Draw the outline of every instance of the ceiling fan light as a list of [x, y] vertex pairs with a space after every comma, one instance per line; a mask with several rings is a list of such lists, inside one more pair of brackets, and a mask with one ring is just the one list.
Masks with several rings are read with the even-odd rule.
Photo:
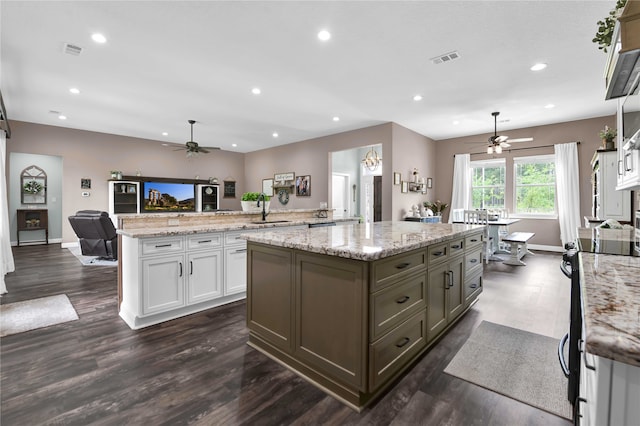
[[501, 154], [502, 152], [502, 147], [499, 145], [498, 144], [495, 148], [495, 152], [498, 154]]
[[488, 146], [487, 150], [487, 154], [493, 154], [493, 148], [492, 146]]

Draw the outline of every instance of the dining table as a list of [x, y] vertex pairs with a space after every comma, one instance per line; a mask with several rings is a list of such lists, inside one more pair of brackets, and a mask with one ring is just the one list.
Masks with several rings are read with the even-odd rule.
[[[491, 252], [489, 255], [488, 259], [492, 261], [502, 261], [505, 260], [496, 255], [498, 254], [510, 254], [509, 250], [501, 249], [500, 244], [500, 227], [507, 227], [507, 234], [508, 232], [508, 226], [512, 224], [516, 223], [521, 220], [517, 218], [506, 218], [502, 217], [495, 220], [489, 220], [487, 223], [488, 227], [488, 231], [487, 233], [489, 237], [493, 242]], [[452, 223], [464, 223], [464, 221], [455, 221]]]

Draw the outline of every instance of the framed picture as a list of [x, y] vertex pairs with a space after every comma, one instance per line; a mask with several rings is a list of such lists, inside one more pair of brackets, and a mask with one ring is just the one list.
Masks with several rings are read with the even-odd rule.
[[223, 181], [224, 185], [224, 189], [223, 198], [235, 198], [236, 182], [234, 181]]
[[431, 189], [433, 184], [432, 179], [433, 178], [428, 177], [426, 180], [426, 187], [430, 189]]
[[271, 197], [274, 195], [273, 190], [273, 184], [274, 180], [272, 179], [263, 179], [262, 182], [262, 192], [266, 195]]
[[91, 179], [85, 178], [81, 178], [81, 189], [91, 189]]
[[401, 186], [401, 192], [403, 193], [407, 193], [408, 191], [408, 182], [406, 181], [402, 181]]
[[299, 196], [310, 196], [310, 175], [306, 175], [302, 176], [298, 176], [296, 179], [296, 185], [295, 183], [296, 191], [296, 195]]
[[401, 173], [395, 172], [393, 174], [393, 181], [394, 185], [400, 185], [401, 183]]

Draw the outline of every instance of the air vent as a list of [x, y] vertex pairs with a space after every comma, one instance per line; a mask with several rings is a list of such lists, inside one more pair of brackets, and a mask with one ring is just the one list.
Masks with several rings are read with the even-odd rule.
[[430, 59], [434, 64], [438, 64], [451, 61], [460, 58], [460, 56], [458, 52], [457, 51], [453, 51], [448, 53], [437, 56]]
[[75, 56], [79, 56], [82, 52], [82, 48], [76, 45], [71, 44], [69, 43], [65, 43], [63, 47], [63, 53], [64, 53]]

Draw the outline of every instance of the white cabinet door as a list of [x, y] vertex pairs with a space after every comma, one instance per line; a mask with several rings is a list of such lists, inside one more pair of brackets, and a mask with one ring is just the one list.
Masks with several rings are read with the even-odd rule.
[[201, 252], [188, 254], [188, 260], [187, 303], [190, 304], [212, 299], [222, 295], [222, 250], [210, 250]]
[[246, 263], [247, 255], [246, 242], [245, 244], [232, 247], [225, 248], [224, 255], [225, 287], [224, 294], [227, 295], [246, 291], [247, 281], [247, 276], [246, 271], [247, 267]]
[[614, 219], [620, 221], [631, 221], [631, 192], [627, 190], [615, 191], [618, 174], [618, 157], [617, 152], [610, 151], [600, 153], [600, 161], [599, 196], [598, 217], [601, 219]]
[[142, 269], [141, 273], [142, 289], [142, 311], [143, 315], [153, 314], [181, 307], [185, 305], [184, 294], [184, 285], [185, 273], [184, 256], [180, 254], [176, 255], [150, 258], [141, 260]]

